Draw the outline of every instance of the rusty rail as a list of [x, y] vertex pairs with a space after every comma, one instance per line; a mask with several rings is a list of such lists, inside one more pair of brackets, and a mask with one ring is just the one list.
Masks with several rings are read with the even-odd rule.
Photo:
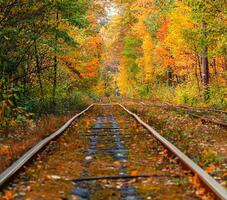
[[17, 172], [32, 158], [43, 148], [60, 135], [70, 126], [72, 122], [91, 108], [94, 104], [91, 105], [81, 112], [77, 114], [74, 116], [69, 120], [59, 129], [55, 132], [53, 133], [49, 136], [42, 140], [37, 144], [29, 150], [16, 161], [8, 168], [0, 174], [0, 187], [8, 180]]

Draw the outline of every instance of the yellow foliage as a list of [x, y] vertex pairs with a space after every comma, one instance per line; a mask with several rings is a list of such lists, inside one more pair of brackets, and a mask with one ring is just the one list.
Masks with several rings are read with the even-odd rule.
[[168, 26], [168, 32], [167, 36], [163, 42], [163, 46], [168, 49], [170, 50], [170, 54], [174, 57], [175, 61], [175, 69], [182, 75], [188, 72], [183, 68], [181, 67], [186, 66], [191, 66], [194, 61], [192, 56], [193, 52], [191, 46], [190, 48], [190, 43], [184, 39], [184, 31], [187, 29], [193, 29], [194, 24], [193, 23], [191, 17], [191, 9], [181, 1], [176, 1], [176, 5], [175, 9], [171, 12], [169, 13], [168, 17], [169, 21]]
[[119, 71], [120, 69], [120, 71], [117, 78], [118, 86], [120, 90], [122, 95], [126, 95], [129, 88], [130, 82], [129, 84], [129, 80], [127, 76], [128, 76], [127, 63], [127, 58], [123, 57], [122, 57], [120, 61]]

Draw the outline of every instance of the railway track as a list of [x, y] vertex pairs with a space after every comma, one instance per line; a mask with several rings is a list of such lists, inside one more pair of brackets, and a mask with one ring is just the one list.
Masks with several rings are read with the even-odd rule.
[[[198, 194], [196, 194], [196, 190], [189, 180], [189, 177], [198, 177], [208, 191], [201, 195], [207, 195], [215, 199], [227, 199], [227, 191], [221, 186], [210, 176], [177, 148], [136, 115], [120, 104], [98, 104], [92, 105], [68, 121], [64, 126], [44, 140], [40, 142], [20, 158], [0, 175], [0, 184], [5, 190], [9, 190], [16, 194], [20, 194], [24, 188], [32, 188], [20, 195], [16, 195], [15, 199], [113, 199], [131, 200], [142, 199], [198, 199]], [[33, 158], [37, 153], [50, 144], [55, 139], [51, 153], [41, 154], [41, 161], [36, 161], [29, 167], [25, 167]], [[51, 183], [55, 191], [49, 192]], [[60, 194], [56, 194], [56, 190], [62, 190]], [[46, 175], [51, 172], [59, 175]], [[183, 169], [182, 164], [188, 168]]]
[[183, 108], [193, 110], [197, 111], [195, 110], [205, 111], [209, 111], [217, 113], [220, 113], [227, 114], [227, 111], [223, 110], [216, 109], [212, 108], [208, 108], [202, 107], [204, 108], [200, 107], [193, 107], [185, 105], [175, 105], [168, 103], [167, 104], [167, 105], [174, 106], [179, 108]]
[[[139, 104], [146, 106], [159, 107], [160, 107], [164, 109], [171, 109], [176, 110], [180, 109], [190, 116], [196, 118], [200, 119], [204, 122], [215, 124], [225, 127], [227, 127], [227, 123], [226, 119], [227, 111], [214, 109], [196, 108], [191, 107], [183, 105], [175, 105], [167, 103], [165, 104], [146, 104], [142, 102], [142, 103]], [[212, 119], [208, 117], [206, 117], [212, 115], [212, 113], [216, 113], [214, 117], [216, 119]], [[225, 118], [221, 119], [218, 119], [217, 115], [219, 115], [219, 118], [220, 118], [220, 115], [223, 115], [224, 117]]]

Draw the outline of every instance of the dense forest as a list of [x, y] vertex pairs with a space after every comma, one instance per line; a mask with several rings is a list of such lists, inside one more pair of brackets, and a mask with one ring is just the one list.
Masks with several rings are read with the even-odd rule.
[[0, 2], [0, 41], [1, 45], [0, 56], [0, 113], [0, 118], [3, 126], [12, 125], [25, 121], [32, 118], [34, 114], [39, 115], [45, 113], [63, 113], [82, 103], [84, 98], [94, 95], [92, 89], [98, 79], [98, 69], [101, 64], [100, 56], [102, 40], [99, 34], [99, 27], [97, 23], [97, 19], [102, 10], [100, 6], [89, 1], [84, 0], [78, 1], [64, 0], [46, 1], [13, 1], [9, 0]]
[[226, 84], [227, 78], [226, 37], [226, 0], [209, 1], [193, 0], [114, 0], [110, 1], [88, 0], [42, 0], [23, 1], [17, 0], [5, 0], [0, 2], [0, 119], [2, 127], [12, 126], [28, 121], [41, 114], [54, 113], [65, 113], [85, 103], [88, 99], [96, 101], [105, 97], [122, 99], [126, 98], [156, 100], [160, 101], [193, 105], [193, 106], [202, 105], [224, 108], [227, 104], [226, 98], [227, 92]]
[[[179, 1], [155, 0], [118, 1], [117, 6], [120, 10], [119, 15], [116, 15], [106, 28], [108, 41], [107, 46], [110, 50], [106, 55], [105, 60], [109, 60], [110, 63], [114, 62], [119, 67], [116, 80], [122, 95], [136, 98], [140, 97], [145, 98], [155, 98], [165, 101], [173, 101], [177, 103], [184, 103], [194, 105], [201, 104], [205, 104], [222, 107], [226, 106], [226, 79], [227, 75], [226, 50], [226, 5], [224, 0], [212, 1], [188, 0]], [[113, 32], [114, 29], [118, 30]]]

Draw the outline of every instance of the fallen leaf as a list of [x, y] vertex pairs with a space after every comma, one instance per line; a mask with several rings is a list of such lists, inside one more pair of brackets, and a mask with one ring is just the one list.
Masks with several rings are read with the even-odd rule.
[[139, 173], [135, 170], [133, 172], [132, 170], [130, 174], [132, 175], [130, 176], [137, 176], [138, 174]]
[[85, 160], [90, 160], [94, 157], [90, 156], [87, 156], [86, 155]]
[[55, 175], [48, 175], [43, 178], [46, 180], [58, 180], [63, 179], [59, 176]]
[[193, 185], [197, 188], [200, 187], [201, 183], [200, 184], [200, 180], [197, 174], [192, 177], [192, 181]]
[[103, 144], [98, 144], [95, 146], [100, 147], [105, 147], [105, 145]]
[[117, 166], [120, 166], [122, 164], [118, 161], [115, 161], [113, 164]]
[[2, 200], [12, 200], [13, 199], [13, 195], [12, 191], [6, 191], [3, 197], [2, 196]]
[[205, 192], [205, 188], [201, 188], [197, 191], [197, 195], [203, 195]]
[[221, 177], [223, 178], [227, 177], [227, 172], [226, 172], [222, 174]]
[[210, 173], [215, 170], [216, 166], [214, 165], [209, 165], [211, 166], [207, 167], [205, 171], [208, 173]]

